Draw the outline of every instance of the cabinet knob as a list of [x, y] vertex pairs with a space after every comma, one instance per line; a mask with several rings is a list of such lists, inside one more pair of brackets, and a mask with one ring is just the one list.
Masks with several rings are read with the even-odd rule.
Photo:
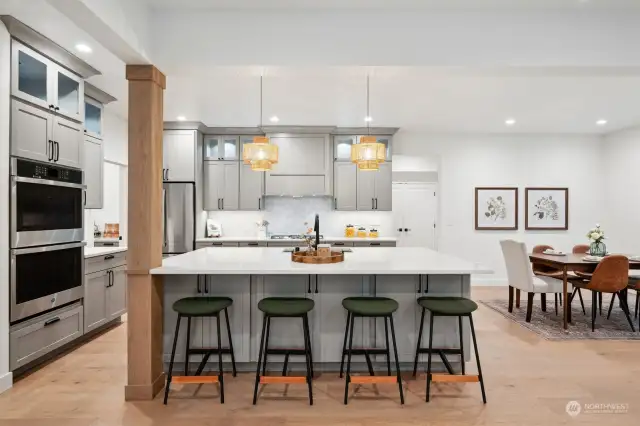
[[411, 229], [405, 228], [404, 227], [404, 232], [409, 232], [410, 230]]
[[403, 229], [402, 228], [398, 228], [398, 232], [403, 232]]

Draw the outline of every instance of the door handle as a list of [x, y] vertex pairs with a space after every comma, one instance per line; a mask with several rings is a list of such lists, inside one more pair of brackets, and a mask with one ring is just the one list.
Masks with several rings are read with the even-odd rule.
[[58, 107], [57, 105], [54, 109], [55, 111], [59, 111], [60, 109], [59, 105]]
[[167, 211], [167, 197], [166, 190], [163, 190], [163, 203], [164, 209], [163, 207], [164, 212], [163, 219], [163, 238], [165, 248], [168, 244], [167, 237], [167, 216], [168, 218]]
[[201, 275], [198, 275], [197, 278], [197, 293], [200, 294], [201, 294], [202, 291], [201, 290], [200, 281]]
[[375, 210], [375, 207], [374, 198], [372, 198], [372, 210]]
[[59, 144], [58, 142], [54, 142], [55, 146], [55, 161], [58, 162], [59, 160]]
[[403, 229], [402, 228], [398, 228], [398, 232], [403, 232]]
[[86, 190], [84, 190], [83, 193], [83, 205], [86, 206]]
[[103, 260], [109, 260], [114, 259], [115, 256], [113, 255], [108, 255], [106, 256], [105, 256]]
[[47, 147], [48, 155], [48, 160], [51, 161], [53, 160], [53, 142], [52, 140], [48, 140], [48, 149]]
[[166, 179], [168, 182], [169, 178], [169, 170], [171, 169], [167, 168], [166, 171]]
[[207, 280], [207, 276], [202, 277], [204, 278], [204, 293], [208, 294], [209, 292], [209, 290]]
[[53, 318], [44, 322], [44, 325], [45, 327], [53, 324], [60, 321], [61, 319], [58, 317], [54, 317], [56, 318]]
[[422, 292], [422, 275], [419, 275], [419, 283], [417, 292], [418, 294]]
[[379, 199], [375, 198], [375, 209], [378, 210], [378, 200]]
[[404, 232], [409, 232], [410, 230], [411, 229], [405, 228], [404, 227]]
[[224, 198], [221, 198], [221, 209], [224, 210]]
[[258, 210], [261, 210], [261, 198], [259, 198], [258, 201]]

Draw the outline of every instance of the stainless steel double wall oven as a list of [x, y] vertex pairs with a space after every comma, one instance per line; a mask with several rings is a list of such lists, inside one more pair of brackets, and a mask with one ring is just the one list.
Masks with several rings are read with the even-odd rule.
[[83, 298], [84, 242], [84, 225], [83, 220], [85, 189], [82, 170], [17, 158], [11, 158], [11, 216], [10, 221], [11, 257], [10, 262], [11, 294], [10, 321], [14, 323]]

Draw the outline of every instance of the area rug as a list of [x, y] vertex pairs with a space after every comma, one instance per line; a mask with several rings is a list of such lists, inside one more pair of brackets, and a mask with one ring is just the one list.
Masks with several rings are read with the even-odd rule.
[[501, 314], [505, 317], [549, 340], [640, 340], [640, 335], [638, 331], [638, 318], [633, 317], [634, 312], [635, 292], [628, 302], [631, 310], [631, 317], [637, 332], [632, 332], [628, 322], [616, 299], [610, 319], [606, 319], [607, 311], [609, 307], [610, 296], [606, 294], [603, 300], [602, 316], [597, 312], [595, 332], [591, 332], [591, 295], [589, 291], [585, 301], [586, 316], [582, 311], [578, 297], [572, 302], [572, 321], [566, 333], [563, 329], [562, 314], [562, 307], [558, 305], [558, 316], [555, 315], [553, 295], [548, 295], [547, 302], [547, 312], [542, 312], [539, 296], [536, 295], [530, 324], [525, 321], [527, 303], [525, 294], [524, 300], [521, 301], [520, 308], [516, 308], [514, 303], [513, 313], [508, 313], [508, 300], [480, 300], [482, 304]]

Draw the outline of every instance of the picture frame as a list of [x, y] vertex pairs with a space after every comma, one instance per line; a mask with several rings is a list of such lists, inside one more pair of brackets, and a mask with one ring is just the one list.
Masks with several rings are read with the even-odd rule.
[[525, 230], [568, 230], [569, 220], [569, 189], [565, 187], [527, 187], [525, 190]]
[[475, 230], [517, 230], [519, 213], [518, 208], [518, 187], [475, 187]]

